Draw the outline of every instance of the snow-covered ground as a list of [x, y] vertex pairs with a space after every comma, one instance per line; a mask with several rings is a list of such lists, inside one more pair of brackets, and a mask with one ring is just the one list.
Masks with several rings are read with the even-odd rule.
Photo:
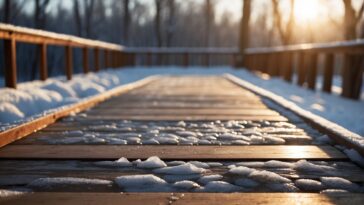
[[[363, 136], [364, 134], [364, 92], [360, 101], [355, 101], [343, 98], [338, 96], [340, 80], [335, 77], [333, 90], [335, 94], [328, 94], [318, 91], [311, 91], [283, 81], [279, 78], [269, 78], [266, 76], [259, 77], [243, 69], [238, 70], [230, 67], [188, 67], [190, 68], [168, 66], [170, 67], [133, 67], [116, 70], [109, 70], [95, 74], [92, 73], [85, 76], [81, 75], [76, 76], [72, 81], [65, 81], [64, 77], [50, 79], [45, 82], [40, 81], [20, 84], [18, 90], [4, 89], [0, 89], [0, 124], [2, 131], [15, 123], [19, 123], [24, 121], [51, 111], [58, 107], [77, 102], [84, 98], [100, 93], [120, 85], [129, 83], [143, 78], [147, 76], [158, 74], [171, 74], [175, 75], [186, 74], [215, 75], [229, 73], [237, 76], [255, 85], [259, 86], [285, 98], [295, 103], [300, 107], [325, 118]], [[318, 87], [320, 87], [320, 78], [318, 81]]]

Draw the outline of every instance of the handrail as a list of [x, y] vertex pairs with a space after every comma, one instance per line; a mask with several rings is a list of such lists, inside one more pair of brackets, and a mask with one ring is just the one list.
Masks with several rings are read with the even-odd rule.
[[249, 48], [244, 51], [244, 66], [249, 69], [259, 71], [274, 76], [281, 76], [287, 81], [291, 82], [295, 73], [297, 74], [297, 84], [301, 86], [307, 85], [309, 89], [315, 90], [317, 77], [320, 74], [319, 69], [319, 56], [324, 56], [324, 62], [320, 64], [323, 66], [323, 82], [322, 91], [330, 93], [331, 91], [336, 59], [341, 55], [343, 59], [343, 66], [341, 67], [342, 79], [342, 96], [354, 99], [359, 99], [361, 94], [361, 90], [363, 78], [364, 56], [364, 39], [359, 40], [345, 41], [340, 42], [292, 45], [264, 48]]
[[0, 39], [14, 39], [19, 42], [31, 43], [35, 44], [42, 43], [50, 45], [59, 45], [77, 47], [86, 47], [112, 50], [121, 51], [124, 47], [117, 44], [108, 43], [96, 40], [92, 40], [78, 37], [70, 35], [62, 34], [36, 29], [27, 28], [23, 27], [15, 26], [10, 24], [6, 24], [0, 23]]
[[[89, 49], [93, 49], [93, 63], [95, 72], [99, 71], [101, 67], [119, 67], [130, 63], [128, 58], [124, 52], [124, 47], [117, 44], [108, 43], [100, 41], [87, 39], [74, 36], [40, 30], [21, 27], [8, 24], [0, 23], [0, 39], [4, 39], [5, 61], [5, 87], [16, 88], [17, 84], [17, 64], [16, 59], [17, 55], [16, 48], [18, 42], [34, 44], [38, 44], [40, 56], [39, 62], [40, 68], [40, 76], [41, 80], [45, 80], [48, 78], [47, 57], [47, 48], [49, 45], [60, 46], [65, 46], [65, 70], [68, 81], [72, 78], [73, 70], [73, 48], [81, 48], [83, 56], [83, 72], [88, 73], [90, 68], [89, 63]], [[104, 54], [103, 59], [104, 65], [100, 66], [100, 51], [103, 50]]]
[[262, 48], [249, 48], [240, 53], [238, 48], [203, 48], [199, 47], [191, 48], [161, 47], [162, 48], [144, 47], [124, 47], [117, 44], [113, 44], [95, 40], [91, 40], [74, 36], [39, 30], [26, 28], [0, 23], [0, 39], [4, 39], [5, 57], [5, 83], [7, 87], [16, 88], [16, 43], [21, 42], [35, 44], [39, 44], [40, 60], [40, 72], [41, 80], [47, 79], [47, 45], [65, 46], [65, 68], [67, 79], [72, 79], [72, 48], [83, 48], [83, 73], [89, 72], [89, 58], [88, 49], [94, 49], [93, 61], [95, 71], [100, 70], [100, 58], [99, 51], [104, 50], [103, 63], [103, 67], [119, 67], [129, 65], [134, 65], [138, 62], [148, 66], [153, 65], [160, 65], [167, 59], [174, 59], [173, 65], [177, 63], [176, 57], [181, 59], [180, 65], [187, 66], [194, 62], [198, 62], [202, 59], [203, 66], [209, 66], [211, 62], [211, 56], [224, 56], [225, 62], [227, 58], [230, 65], [236, 66], [238, 62], [238, 57], [244, 60], [244, 67], [254, 70], [266, 73], [272, 76], [281, 76], [288, 81], [292, 81], [295, 71], [298, 77], [297, 84], [302, 86], [307, 84], [308, 88], [314, 90], [316, 87], [316, 79], [319, 73], [318, 68], [319, 63], [318, 59], [319, 55], [324, 55], [325, 58], [323, 76], [324, 76], [323, 87], [323, 91], [331, 93], [335, 62], [337, 55], [344, 55], [344, 61], [342, 71], [342, 78], [343, 82], [342, 87], [342, 96], [357, 99], [361, 96], [360, 95], [363, 78], [364, 44], [364, 39], [358, 40], [327, 43], [303, 44]]

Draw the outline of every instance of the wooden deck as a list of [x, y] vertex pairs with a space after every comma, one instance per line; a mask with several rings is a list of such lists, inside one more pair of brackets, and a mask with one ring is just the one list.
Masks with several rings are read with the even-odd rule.
[[[45, 128], [31, 134], [0, 149], [0, 180], [13, 177], [26, 176], [35, 179], [40, 175], [44, 177], [74, 177], [111, 179], [116, 176], [130, 174], [140, 174], [140, 171], [130, 170], [125, 173], [115, 170], [96, 168], [84, 164], [102, 160], [114, 160], [124, 156], [130, 160], [139, 159], [145, 159], [151, 156], [158, 156], [162, 159], [168, 161], [176, 160], [225, 162], [238, 161], [258, 161], [279, 160], [289, 162], [300, 160], [324, 161], [328, 163], [337, 163], [340, 171], [336, 176], [345, 178], [353, 182], [364, 183], [364, 170], [353, 163], [339, 150], [331, 145], [316, 145], [312, 140], [318, 136], [317, 131], [311, 127], [308, 131], [301, 129], [292, 129], [289, 134], [275, 133], [271, 130], [265, 130], [271, 136], [280, 136], [286, 140], [285, 144], [243, 145], [202, 145], [190, 146], [178, 144], [150, 145], [135, 144], [121, 145], [114, 145], [102, 143], [76, 142], [72, 144], [56, 143], [50, 143], [49, 139], [59, 140], [72, 138], [67, 134], [76, 131], [92, 131], [109, 135], [129, 132], [125, 130], [116, 130], [96, 127], [129, 120], [141, 123], [165, 123], [183, 121], [194, 122], [239, 120], [252, 122], [305, 124], [304, 121], [292, 122], [287, 117], [265, 105], [260, 96], [249, 91], [220, 76], [185, 76], [181, 77], [161, 77], [155, 80], [148, 81], [145, 85], [133, 87], [84, 111], [69, 118], [59, 120]], [[71, 186], [56, 190], [42, 190], [38, 192], [0, 199], [0, 204], [105, 204], [200, 204], [204, 203], [215, 204], [364, 204], [364, 195], [351, 193], [330, 194], [308, 193], [158, 193], [131, 193], [119, 194], [120, 190], [115, 187], [75, 190]], [[304, 175], [299, 173], [287, 173], [283, 170], [277, 170], [283, 175], [293, 179], [307, 178], [312, 179], [317, 179], [322, 175], [314, 173]], [[82, 169], [54, 169], [76, 161], [82, 164]], [[224, 172], [220, 169], [212, 170], [217, 173]], [[0, 186], [0, 188], [9, 188], [9, 185]], [[18, 186], [24, 186], [24, 182], [19, 182]], [[90, 104], [80, 109], [90, 108]], [[194, 127], [186, 129], [194, 132]]]

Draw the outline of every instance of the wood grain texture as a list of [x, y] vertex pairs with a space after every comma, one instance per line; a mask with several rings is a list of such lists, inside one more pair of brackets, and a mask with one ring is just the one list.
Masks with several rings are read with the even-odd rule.
[[199, 204], [219, 205], [223, 204], [228, 205], [243, 205], [247, 204], [258, 205], [271, 204], [275, 205], [290, 204], [311, 205], [316, 204], [327, 205], [331, 204], [342, 205], [360, 205], [364, 204], [364, 194], [356, 194], [344, 193], [332, 195], [305, 193], [227, 193], [229, 194], [221, 193], [32, 193], [14, 197], [4, 198], [0, 198], [0, 204], [24, 205], [25, 201], [27, 205], [52, 204], [56, 205], [71, 204], [75, 204], [80, 205], [85, 204], [89, 205], [98, 204], [110, 205], [117, 204], [131, 204], [135, 205], [156, 204], [160, 205], [179, 204], [201, 205]]
[[145, 159], [151, 156], [158, 156], [162, 159], [167, 160], [234, 160], [253, 159], [257, 160], [262, 159], [280, 159], [284, 160], [297, 159], [305, 159], [330, 160], [347, 159], [347, 157], [335, 148], [330, 146], [278, 146], [274, 145], [260, 146], [197, 146], [165, 145], [146, 145], [142, 146], [136, 145], [8, 145], [0, 150], [0, 159], [91, 159], [95, 160], [108, 159], [118, 159], [121, 157], [125, 157], [129, 159]]

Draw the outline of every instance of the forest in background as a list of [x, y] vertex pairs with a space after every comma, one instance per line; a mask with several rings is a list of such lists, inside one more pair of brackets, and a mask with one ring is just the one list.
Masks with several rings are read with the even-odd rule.
[[[1, 22], [33, 28], [68, 34], [115, 43], [127, 46], [141, 47], [261, 47], [302, 43], [326, 42], [364, 38], [364, 29], [363, 16], [364, 4], [363, 0], [318, 0], [329, 12], [314, 19], [314, 23], [298, 22], [294, 15], [294, 4], [301, 0], [242, 0], [241, 12], [237, 18], [233, 18], [234, 14], [227, 10], [217, 15], [216, 8], [220, 1], [231, 1], [229, 0], [66, 0], [0, 0], [0, 13]], [[19, 80], [32, 80], [37, 78], [38, 57], [35, 51], [36, 46], [19, 44], [18, 49], [18, 64], [20, 76]], [[63, 48], [51, 47], [48, 52], [50, 75], [57, 75], [63, 69]], [[342, 7], [340, 11], [330, 12], [333, 1]], [[80, 70], [80, 58], [75, 58], [76, 70]], [[80, 55], [81, 51], [76, 51], [74, 55]], [[3, 74], [3, 60], [0, 66]], [[1, 45], [0, 56], [3, 52]]]

